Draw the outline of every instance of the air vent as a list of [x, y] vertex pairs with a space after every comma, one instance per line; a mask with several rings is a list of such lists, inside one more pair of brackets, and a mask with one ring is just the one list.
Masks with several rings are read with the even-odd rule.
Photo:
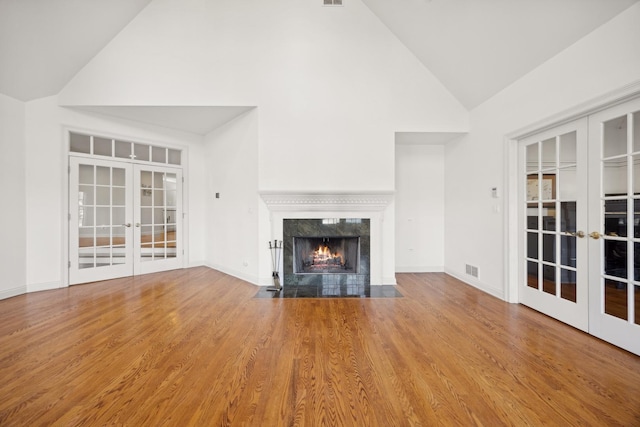
[[466, 274], [477, 278], [478, 276], [478, 268], [475, 266], [471, 266], [473, 265], [466, 264]]
[[323, 0], [323, 5], [326, 6], [341, 6], [343, 5], [343, 1], [341, 0]]

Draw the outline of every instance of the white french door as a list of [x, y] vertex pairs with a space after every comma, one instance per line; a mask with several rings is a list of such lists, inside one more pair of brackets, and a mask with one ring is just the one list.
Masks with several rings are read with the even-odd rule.
[[178, 268], [182, 268], [182, 171], [177, 168], [133, 164], [117, 161], [70, 156], [69, 201], [69, 284], [75, 284]]
[[132, 180], [132, 168], [128, 165], [120, 162], [70, 157], [69, 232], [69, 274], [70, 284], [74, 284], [130, 275], [133, 270], [133, 230], [130, 225], [133, 220], [133, 188], [129, 184]]
[[519, 154], [521, 169], [520, 193], [521, 199], [520, 221], [523, 232], [522, 256], [519, 295], [520, 302], [553, 317], [627, 350], [640, 355], [640, 98], [524, 139], [520, 141]]
[[134, 219], [135, 223], [134, 234], [134, 274], [142, 274], [173, 269], [182, 268], [182, 173], [181, 169], [147, 165], [134, 165]]
[[579, 184], [587, 182], [587, 152], [585, 143], [587, 135], [587, 120], [583, 119], [538, 134], [521, 141], [519, 152], [524, 169], [524, 177], [521, 181], [521, 194], [525, 195], [521, 211], [521, 222], [524, 226], [524, 273], [519, 292], [520, 302], [584, 331], [588, 331], [588, 294], [587, 245], [584, 232], [587, 226], [587, 187]]
[[589, 259], [590, 301], [589, 332], [606, 341], [640, 355], [640, 99], [636, 99], [590, 116], [589, 131], [590, 169], [589, 182], [589, 227], [590, 235]]

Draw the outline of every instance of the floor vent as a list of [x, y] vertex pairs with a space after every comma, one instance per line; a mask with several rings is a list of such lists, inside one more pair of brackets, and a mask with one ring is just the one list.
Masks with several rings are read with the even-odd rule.
[[466, 265], [466, 274], [477, 278], [478, 276], [478, 267], [467, 264]]
[[323, 5], [326, 6], [341, 6], [343, 5], [343, 1], [341, 0], [323, 0]]

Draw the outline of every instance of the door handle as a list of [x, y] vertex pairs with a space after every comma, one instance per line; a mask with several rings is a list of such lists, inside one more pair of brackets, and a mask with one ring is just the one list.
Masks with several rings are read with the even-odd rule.
[[589, 237], [594, 238], [592, 239], [597, 240], [603, 235], [596, 231], [594, 231], [589, 234]]
[[121, 224], [124, 226], [127, 227], [131, 227], [131, 223], [130, 223]]
[[136, 223], [135, 225], [136, 227], [140, 227], [141, 224], [140, 223]]
[[584, 238], [585, 236], [585, 232], [580, 230], [576, 232], [566, 232], [568, 235], [580, 238]]

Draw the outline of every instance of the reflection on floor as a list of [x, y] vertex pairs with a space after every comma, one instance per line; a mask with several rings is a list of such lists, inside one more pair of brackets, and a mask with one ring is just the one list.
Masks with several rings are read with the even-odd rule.
[[333, 285], [322, 284], [318, 285], [303, 285], [283, 287], [281, 291], [276, 292], [272, 291], [268, 291], [269, 287], [260, 287], [254, 298], [397, 298], [402, 296], [395, 286], [389, 285], [374, 286], [358, 284], [359, 285]]
[[[86, 247], [104, 247], [113, 245], [114, 246], [121, 246], [126, 244], [126, 239], [122, 236], [98, 236], [94, 237], [79, 237], [79, 247], [83, 248]], [[176, 231], [168, 231], [168, 232], [159, 233], [154, 235], [150, 234], [141, 234], [141, 243], [148, 244], [149, 247], [165, 247], [165, 241], [166, 243], [166, 247], [175, 248], [176, 246]]]

